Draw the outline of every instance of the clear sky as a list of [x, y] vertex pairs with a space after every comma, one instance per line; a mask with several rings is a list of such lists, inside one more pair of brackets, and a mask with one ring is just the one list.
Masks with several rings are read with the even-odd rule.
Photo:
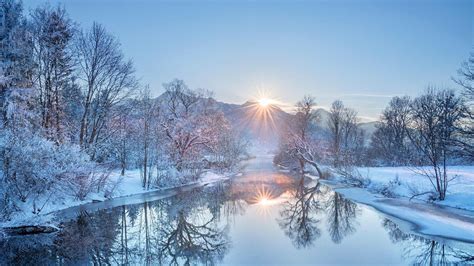
[[[341, 99], [349, 106], [358, 110], [361, 116], [377, 117], [392, 95], [416, 95], [428, 85], [443, 87], [456, 87], [450, 77], [455, 76], [461, 62], [467, 58], [473, 47], [474, 10], [472, 1], [393, 1], [389, 0], [367, 1], [204, 1], [161, 1], [63, 0], [58, 2], [64, 5], [72, 18], [84, 27], [89, 27], [94, 20], [101, 23], [122, 41], [125, 54], [134, 60], [138, 76], [143, 84], [149, 84], [156, 94], [162, 93], [162, 84], [175, 78], [184, 79], [191, 88], [205, 88], [214, 91], [218, 100], [235, 103], [241, 103], [256, 95], [258, 90], [264, 90], [281, 101], [291, 104], [306, 94], [314, 95], [319, 105], [328, 106], [334, 99]], [[35, 7], [45, 0], [25, 0], [27, 10]]]

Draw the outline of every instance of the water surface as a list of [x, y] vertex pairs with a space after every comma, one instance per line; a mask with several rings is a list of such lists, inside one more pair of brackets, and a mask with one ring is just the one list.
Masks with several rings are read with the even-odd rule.
[[301, 177], [276, 171], [267, 158], [259, 158], [248, 165], [243, 176], [204, 187], [188, 187], [184, 189], [151, 194], [69, 209], [58, 214], [62, 230], [54, 234], [12, 237], [0, 241], [0, 264], [42, 264], [46, 265], [57, 264], [154, 264], [243, 264], [247, 265], [266, 264], [294, 265], [299, 264], [429, 264], [474, 263], [474, 246], [446, 239], [434, 239], [412, 233], [404, 222], [391, 220], [384, 215], [370, 208], [348, 200], [324, 185]]

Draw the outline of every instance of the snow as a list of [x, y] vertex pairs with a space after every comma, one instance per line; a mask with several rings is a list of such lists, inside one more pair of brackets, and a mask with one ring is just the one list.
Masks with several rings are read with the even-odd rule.
[[334, 187], [335, 191], [342, 194], [346, 197], [360, 203], [370, 206], [391, 217], [405, 222], [411, 231], [435, 237], [440, 237], [473, 243], [474, 241], [474, 213], [465, 211], [441, 208], [433, 205], [416, 203], [405, 198], [389, 199], [379, 195], [373, 194], [362, 188], [344, 187], [337, 187], [337, 185], [325, 182], [327, 184]]
[[141, 180], [141, 174], [139, 169], [135, 169], [126, 171], [125, 175], [121, 176], [119, 170], [113, 172], [110, 177], [111, 183], [116, 185], [112, 194], [106, 197], [103, 192], [89, 194], [85, 200], [77, 200], [72, 196], [59, 198], [46, 205], [40, 215], [36, 215], [30, 212], [31, 206], [23, 206], [26, 211], [17, 212], [13, 219], [0, 223], [0, 227], [7, 227], [25, 225], [47, 225], [54, 226], [51, 222], [55, 212], [72, 207], [90, 203], [96, 201], [102, 201], [146, 193], [147, 193], [170, 189], [194, 184], [205, 185], [225, 180], [235, 175], [233, 173], [219, 174], [212, 172], [204, 172], [198, 180], [185, 183], [151, 189], [147, 190], [142, 187]]
[[[474, 166], [450, 166], [448, 170], [448, 175], [457, 177], [449, 184], [446, 200], [431, 202], [425, 197], [410, 198], [415, 194], [433, 190], [432, 186], [427, 177], [420, 174], [420, 172], [408, 167], [374, 167], [356, 168], [362, 178], [366, 178], [369, 182], [367, 186], [362, 188], [353, 187], [342, 182], [342, 177], [336, 177], [332, 179], [321, 181], [351, 200], [370, 206], [391, 217], [401, 221], [407, 223], [408, 229], [416, 233], [420, 233], [437, 237], [441, 237], [474, 243]], [[391, 191], [388, 196], [386, 191]]]
[[[420, 174], [418, 169], [407, 167], [365, 167], [357, 169], [360, 174], [363, 178], [367, 178], [370, 182], [367, 188], [370, 192], [379, 193], [384, 188], [390, 186], [389, 182], [395, 183], [394, 181], [398, 179], [398, 184], [392, 185], [391, 190], [395, 197], [403, 197], [410, 198], [415, 194], [434, 190], [433, 187], [427, 177]], [[435, 203], [440, 205], [474, 211], [474, 166], [450, 166], [448, 169], [448, 176], [456, 178], [449, 183], [447, 195], [445, 201], [436, 201]], [[430, 170], [430, 167], [423, 167], [423, 170]], [[426, 200], [426, 197], [418, 197], [416, 198]]]

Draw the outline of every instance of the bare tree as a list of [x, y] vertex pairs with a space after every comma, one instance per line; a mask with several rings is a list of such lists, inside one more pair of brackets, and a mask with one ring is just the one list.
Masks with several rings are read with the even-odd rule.
[[330, 135], [331, 151], [333, 156], [333, 164], [337, 167], [344, 165], [350, 165], [354, 164], [356, 160], [360, 159], [360, 155], [359, 151], [363, 148], [364, 136], [363, 138], [364, 133], [358, 126], [357, 112], [355, 110], [345, 107], [342, 101], [338, 100], [332, 103], [329, 113], [330, 113], [328, 122], [328, 126]]
[[165, 92], [169, 98], [168, 103], [168, 108], [171, 114], [176, 118], [180, 116], [187, 116], [191, 110], [191, 108], [205, 95], [201, 95], [197, 92], [189, 89], [187, 85], [181, 80], [176, 79], [171, 82], [164, 84]]
[[372, 136], [371, 143], [371, 150], [377, 158], [382, 159], [385, 164], [394, 165], [398, 165], [413, 164], [414, 156], [414, 152], [409, 142], [406, 126], [410, 113], [410, 99], [407, 95], [403, 97], [396, 97], [392, 98], [387, 108], [383, 112], [381, 116], [380, 123]]
[[466, 107], [462, 99], [456, 95], [452, 90], [436, 90], [432, 88], [428, 88], [427, 92], [423, 95], [414, 99], [411, 105], [411, 111], [409, 123], [406, 127], [413, 130], [407, 130], [406, 132], [412, 143], [430, 163], [433, 171], [426, 171], [422, 170], [424, 175], [427, 176], [438, 195], [439, 200], [445, 200], [448, 184], [450, 180], [447, 171], [448, 164], [452, 154], [455, 141], [455, 136], [457, 132], [457, 124], [465, 117], [466, 111]]
[[468, 60], [462, 63], [461, 67], [458, 71], [458, 78], [454, 78], [454, 81], [461, 86], [464, 90], [464, 94], [465, 99], [468, 104], [468, 114], [459, 127], [460, 133], [459, 137], [457, 139], [457, 143], [460, 148], [460, 154], [464, 157], [471, 161], [474, 161], [474, 52], [472, 52]]
[[307, 133], [310, 129], [311, 125], [318, 117], [316, 112], [314, 112], [314, 108], [316, 105], [315, 98], [309, 95], [305, 95], [302, 100], [298, 101], [296, 104], [297, 127], [297, 131], [299, 131], [299, 134], [303, 140], [305, 140]]
[[153, 167], [153, 161], [152, 157], [156, 155], [153, 150], [154, 147], [153, 142], [156, 138], [155, 130], [159, 113], [159, 108], [156, 103], [151, 97], [149, 87], [147, 87], [140, 92], [140, 126], [141, 130], [140, 137], [142, 144], [142, 159], [141, 163], [142, 175], [142, 186], [148, 189], [150, 188], [152, 175], [151, 170]]
[[345, 108], [342, 101], [338, 100], [333, 102], [331, 106], [329, 119], [328, 122], [328, 127], [330, 131], [331, 144], [332, 148], [332, 152], [334, 155], [334, 165], [338, 165], [340, 158], [340, 153], [342, 137], [342, 127], [344, 116], [344, 110]]
[[309, 164], [315, 168], [320, 178], [324, 178], [325, 176], [322, 171], [319, 165], [318, 160], [318, 154], [321, 149], [321, 146], [319, 142], [311, 141], [306, 141], [302, 140], [299, 136], [295, 135], [290, 135], [288, 139], [289, 144], [289, 153], [300, 161], [304, 161], [304, 162]]
[[[86, 149], [90, 148], [108, 136], [101, 136], [105, 127], [111, 109], [117, 104], [128, 97], [137, 87], [137, 81], [134, 75], [134, 70], [132, 62], [125, 60], [120, 48], [120, 44], [117, 39], [106, 31], [104, 27], [97, 23], [94, 23], [88, 32], [81, 32], [77, 38], [75, 47], [78, 55], [78, 73], [83, 82], [83, 111], [80, 124], [79, 141], [81, 146]], [[88, 152], [94, 157], [96, 147], [92, 147], [92, 151]]]
[[462, 63], [461, 67], [458, 71], [458, 78], [453, 78], [454, 81], [465, 89], [465, 95], [468, 99], [473, 100], [474, 100], [474, 52], [471, 52], [469, 59]]

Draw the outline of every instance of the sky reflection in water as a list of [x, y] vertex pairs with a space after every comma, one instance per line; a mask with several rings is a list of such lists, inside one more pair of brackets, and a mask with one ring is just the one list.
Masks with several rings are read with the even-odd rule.
[[403, 231], [397, 224], [372, 210], [345, 199], [324, 185], [279, 173], [252, 173], [228, 182], [180, 193], [173, 197], [139, 204], [127, 205], [90, 213], [85, 211], [78, 212], [76, 218], [62, 223], [63, 230], [53, 235], [40, 235], [29, 237], [14, 237], [0, 241], [1, 249], [0, 264], [98, 264], [102, 263], [121, 264], [229, 264], [326, 264], [330, 263], [349, 264], [383, 263], [398, 264], [437, 264], [474, 261], [474, 246], [451, 241], [445, 244]]

